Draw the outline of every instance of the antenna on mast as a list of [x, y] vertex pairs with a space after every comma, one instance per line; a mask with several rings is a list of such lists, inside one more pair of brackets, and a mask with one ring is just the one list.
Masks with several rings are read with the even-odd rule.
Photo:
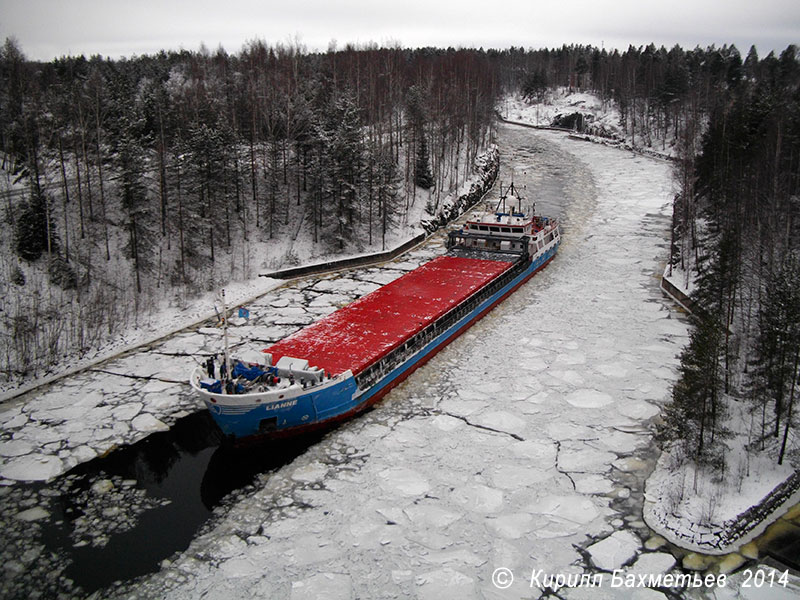
[[499, 185], [500, 189], [500, 198], [499, 198], [496, 206], [494, 211], [495, 213], [499, 212], [500, 206], [502, 202], [504, 206], [504, 201], [505, 195], [503, 191], [503, 187], [502, 180], [501, 180]]

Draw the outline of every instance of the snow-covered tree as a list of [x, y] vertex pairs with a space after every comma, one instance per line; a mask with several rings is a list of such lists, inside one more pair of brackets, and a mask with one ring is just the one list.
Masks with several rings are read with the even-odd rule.
[[420, 86], [413, 86], [408, 90], [406, 99], [408, 122], [415, 150], [414, 171], [414, 184], [424, 189], [430, 189], [434, 184], [434, 180], [430, 166], [430, 158], [425, 131], [426, 116], [425, 101], [425, 96]]
[[414, 181], [416, 185], [424, 189], [429, 189], [433, 186], [434, 182], [430, 167], [430, 158], [426, 138], [423, 130], [421, 130], [417, 143], [417, 151], [414, 170]]
[[720, 447], [711, 443], [725, 438], [724, 407], [720, 399], [723, 392], [722, 365], [723, 331], [716, 321], [708, 319], [695, 319], [689, 344], [681, 356], [680, 376], [673, 389], [671, 402], [665, 407], [663, 424], [658, 436], [662, 441], [683, 446], [687, 455], [698, 465], [709, 465], [720, 466]]
[[342, 250], [347, 243], [355, 240], [355, 230], [356, 215], [359, 209], [360, 191], [364, 161], [364, 144], [360, 128], [361, 124], [359, 110], [353, 96], [349, 92], [335, 93], [327, 103], [325, 110], [320, 116], [317, 132], [320, 151], [324, 153], [326, 158], [320, 165], [324, 168], [322, 192], [324, 197], [323, 212], [323, 236], [327, 239], [330, 246]]
[[382, 249], [386, 251], [386, 235], [399, 220], [400, 210], [402, 204], [400, 194], [400, 178], [397, 170], [397, 166], [393, 159], [390, 149], [386, 148], [379, 153], [377, 163], [378, 171], [376, 190], [381, 226]]
[[783, 435], [779, 457], [779, 464], [783, 459], [789, 430], [793, 424], [794, 403], [800, 375], [800, 261], [794, 253], [787, 253], [776, 272], [767, 280], [764, 291], [764, 300], [760, 315], [759, 330], [755, 345], [754, 366], [750, 379], [757, 398], [761, 404], [768, 400], [773, 404], [774, 436], [779, 437], [783, 425]]
[[25, 204], [16, 221], [16, 245], [19, 256], [27, 261], [36, 261], [44, 254], [56, 252], [58, 248], [58, 237], [47, 197], [42, 191], [33, 194], [29, 202]]

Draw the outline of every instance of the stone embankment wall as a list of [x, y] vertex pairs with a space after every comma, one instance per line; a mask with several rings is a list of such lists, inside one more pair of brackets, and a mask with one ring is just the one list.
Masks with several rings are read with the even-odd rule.
[[729, 553], [755, 538], [800, 500], [800, 473], [796, 472], [778, 485], [758, 503], [731, 519], [726, 520], [721, 523], [707, 524], [692, 523], [684, 527], [673, 527], [669, 519], [652, 511], [645, 510], [645, 522], [654, 530], [676, 545], [700, 553], [714, 555], [721, 555]]
[[792, 499], [800, 492], [800, 472], [795, 471], [792, 475], [777, 486], [758, 504], [748, 509], [726, 524], [723, 538], [729, 538], [721, 540], [728, 546], [734, 544], [752, 532], [760, 525], [766, 525], [771, 523], [781, 515], [788, 508], [800, 499], [795, 497], [792, 503]]
[[452, 222], [481, 200], [492, 187], [497, 177], [499, 170], [499, 152], [496, 146], [492, 147], [478, 159], [478, 175], [476, 180], [472, 182], [469, 190], [452, 201], [445, 204], [437, 215], [427, 220], [422, 221], [423, 228], [430, 234]]

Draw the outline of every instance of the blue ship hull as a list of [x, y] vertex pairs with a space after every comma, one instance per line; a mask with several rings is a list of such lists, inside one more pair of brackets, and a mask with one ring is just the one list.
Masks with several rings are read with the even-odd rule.
[[272, 439], [297, 435], [328, 427], [338, 422], [348, 419], [372, 405], [438, 352], [549, 263], [557, 251], [560, 241], [558, 240], [540, 255], [534, 257], [526, 267], [500, 289], [484, 299], [461, 318], [365, 389], [359, 389], [358, 378], [348, 371], [320, 385], [293, 394], [288, 392], [277, 399], [273, 393], [269, 402], [258, 394], [231, 395], [214, 394], [201, 389], [198, 382], [203, 372], [193, 374], [192, 384], [203, 398], [212, 416], [224, 434], [238, 444], [256, 442], [264, 438]]

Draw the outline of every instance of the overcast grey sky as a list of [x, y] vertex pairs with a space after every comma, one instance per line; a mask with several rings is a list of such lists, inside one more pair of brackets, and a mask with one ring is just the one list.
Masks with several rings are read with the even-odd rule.
[[201, 42], [214, 51], [220, 44], [230, 53], [238, 52], [246, 42], [258, 38], [270, 44], [298, 41], [310, 50], [325, 50], [333, 39], [341, 47], [348, 43], [398, 43], [406, 47], [437, 46], [504, 48], [514, 45], [528, 48], [557, 47], [563, 44], [587, 44], [622, 49], [652, 43], [669, 47], [677, 43], [688, 49], [697, 46], [736, 44], [743, 56], [754, 43], [763, 58], [771, 49], [780, 52], [791, 43], [800, 44], [800, 2], [796, 0], [521, 0], [392, 0], [227, 0], [0, 0], [0, 37], [15, 37], [28, 58], [46, 61], [61, 55], [100, 54], [114, 58], [156, 52], [162, 49], [199, 49]]

